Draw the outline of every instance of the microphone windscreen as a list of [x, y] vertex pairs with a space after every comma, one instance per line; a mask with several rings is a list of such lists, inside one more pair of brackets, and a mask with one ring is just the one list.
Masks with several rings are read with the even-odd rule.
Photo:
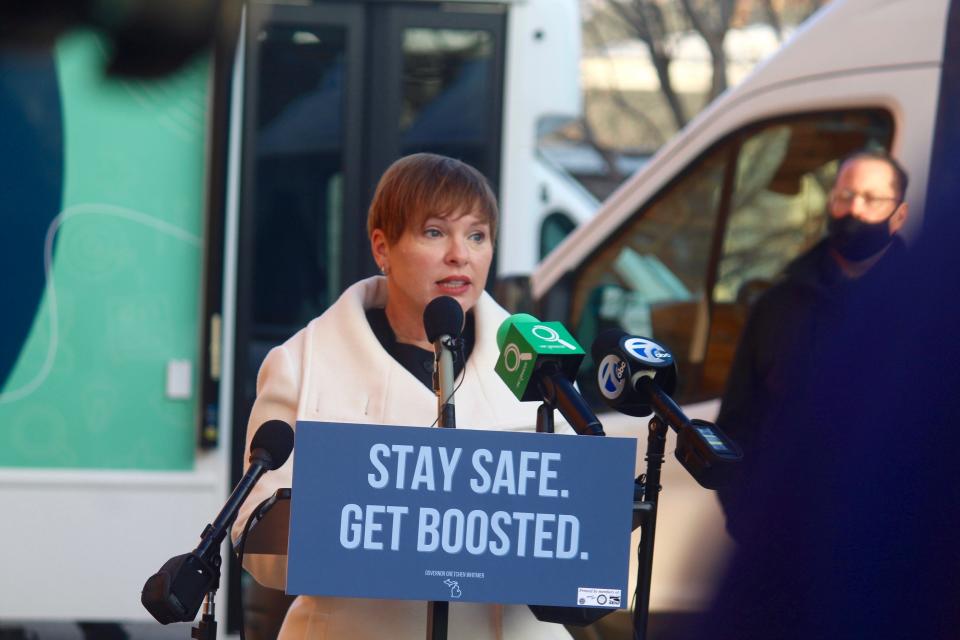
[[290, 425], [281, 420], [275, 419], [266, 422], [256, 431], [250, 445], [251, 455], [259, 449], [266, 453], [270, 459], [270, 465], [263, 465], [270, 470], [278, 468], [284, 464], [292, 451], [294, 443], [294, 432]]
[[441, 296], [432, 300], [426, 307], [423, 314], [423, 319], [425, 331], [428, 341], [432, 343], [437, 341], [442, 336], [459, 337], [462, 331], [464, 320], [464, 314], [461, 306], [454, 298], [447, 296]]
[[619, 348], [621, 339], [629, 334], [621, 329], [617, 328], [611, 328], [605, 330], [599, 334], [592, 344], [591, 349], [591, 354], [595, 362], [599, 362], [605, 355], [612, 353]]
[[507, 333], [512, 326], [518, 322], [540, 322], [538, 318], [526, 313], [516, 313], [505, 319], [498, 329], [496, 338], [498, 346], [498, 349], [502, 351], [505, 343]]

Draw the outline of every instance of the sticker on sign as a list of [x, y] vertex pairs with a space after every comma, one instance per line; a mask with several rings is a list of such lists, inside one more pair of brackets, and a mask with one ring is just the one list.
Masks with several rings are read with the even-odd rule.
[[579, 587], [577, 601], [578, 605], [585, 606], [594, 606], [614, 608], [619, 608], [621, 605], [621, 589], [590, 588]]

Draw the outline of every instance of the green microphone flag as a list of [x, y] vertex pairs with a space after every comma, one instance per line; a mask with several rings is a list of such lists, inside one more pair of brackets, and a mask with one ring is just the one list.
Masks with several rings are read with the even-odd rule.
[[515, 314], [503, 322], [497, 336], [501, 354], [494, 370], [520, 401], [535, 401], [542, 400], [536, 389], [529, 384], [539, 362], [550, 360], [555, 361], [569, 380], [574, 379], [585, 352], [563, 325], [558, 322], [543, 322], [528, 314]]

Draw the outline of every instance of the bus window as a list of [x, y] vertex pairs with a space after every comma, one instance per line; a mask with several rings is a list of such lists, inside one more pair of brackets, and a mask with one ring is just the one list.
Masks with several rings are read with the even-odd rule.
[[494, 52], [493, 33], [483, 30], [416, 28], [404, 29], [402, 45], [403, 64], [401, 109], [399, 127], [402, 137], [402, 154], [425, 151], [456, 157], [475, 166], [485, 166], [491, 132], [492, 111], [499, 107], [489, 101], [492, 59]]
[[839, 113], [809, 114], [767, 124], [744, 132], [737, 159], [734, 187], [712, 294], [710, 333], [700, 388], [704, 397], [716, 397], [722, 393], [737, 342], [750, 305], [793, 259], [814, 245], [823, 235], [828, 192], [842, 158], [855, 150], [866, 148], [888, 148], [892, 137], [892, 120], [886, 112], [875, 110]]
[[253, 312], [256, 336], [271, 346], [287, 337], [326, 308], [339, 292], [342, 211], [344, 68], [347, 32], [343, 26], [270, 23], [259, 33], [257, 128], [254, 151], [255, 155], [254, 254], [253, 282], [255, 290]]
[[540, 235], [539, 258], [542, 259], [559, 244], [568, 235], [576, 228], [576, 224], [567, 214], [560, 212], [552, 212], [544, 220], [541, 226]]

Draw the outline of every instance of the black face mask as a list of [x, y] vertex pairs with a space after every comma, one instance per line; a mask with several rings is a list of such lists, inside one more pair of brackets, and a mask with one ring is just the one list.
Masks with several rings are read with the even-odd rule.
[[871, 257], [888, 246], [892, 239], [892, 235], [889, 228], [889, 221], [896, 209], [885, 220], [877, 222], [866, 222], [847, 213], [837, 219], [829, 215], [827, 227], [828, 241], [831, 247], [847, 260], [858, 261]]

